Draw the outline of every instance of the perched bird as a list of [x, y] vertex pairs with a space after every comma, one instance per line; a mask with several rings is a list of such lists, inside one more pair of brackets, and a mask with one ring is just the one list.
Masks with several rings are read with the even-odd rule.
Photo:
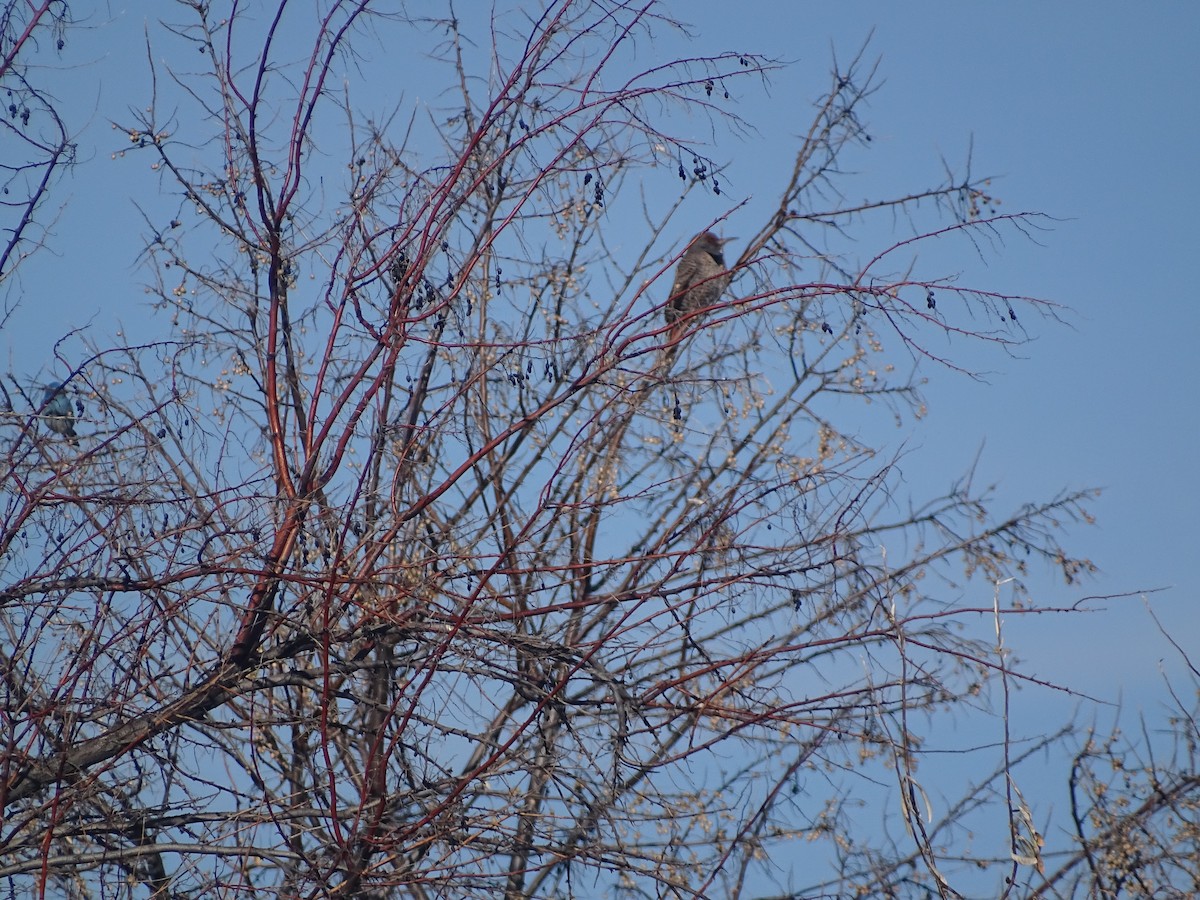
[[[686, 332], [689, 324], [678, 321], [690, 313], [715, 305], [730, 283], [732, 276], [726, 269], [722, 247], [730, 238], [718, 238], [712, 233], [706, 231], [696, 237], [680, 259], [669, 299], [664, 309], [665, 321], [672, 326], [668, 338], [668, 346], [675, 347]], [[689, 323], [694, 327], [695, 321]]]
[[53, 431], [68, 438], [72, 444], [77, 444], [76, 435], [74, 428], [74, 416], [70, 398], [64, 389], [63, 382], [44, 386], [42, 415], [48, 427]]

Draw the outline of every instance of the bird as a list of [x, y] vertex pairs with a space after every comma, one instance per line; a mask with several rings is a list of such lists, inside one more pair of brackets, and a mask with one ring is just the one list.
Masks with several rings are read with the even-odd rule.
[[[690, 314], [715, 305], [730, 283], [732, 274], [726, 270], [722, 246], [731, 238], [718, 238], [712, 232], [706, 231], [696, 237], [682, 256], [678, 264], [670, 296], [664, 308], [665, 321], [670, 327], [667, 346], [674, 349], [687, 332], [688, 322], [680, 321]], [[692, 324], [700, 317], [693, 317]]]
[[77, 444], [76, 435], [74, 424], [75, 419], [70, 398], [64, 389], [64, 383], [57, 383], [44, 386], [42, 405], [42, 415], [48, 427], [53, 431], [68, 438], [72, 444]]

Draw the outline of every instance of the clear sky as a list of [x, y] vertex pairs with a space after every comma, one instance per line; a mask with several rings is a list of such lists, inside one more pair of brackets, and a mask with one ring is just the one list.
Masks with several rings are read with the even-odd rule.
[[[1019, 358], [977, 358], [988, 371], [985, 382], [931, 370], [928, 419], [894, 435], [907, 443], [906, 481], [917, 496], [945, 488], [981, 452], [978, 479], [998, 482], [999, 510], [1072, 488], [1104, 487], [1092, 509], [1099, 523], [1070, 530], [1067, 545], [1099, 564], [1100, 575], [1079, 587], [1040, 575], [1031, 581], [1043, 602], [1067, 606], [1083, 597], [1163, 589], [1148, 599], [1175, 639], [1200, 663], [1200, 531], [1195, 518], [1200, 499], [1200, 405], [1194, 399], [1200, 308], [1193, 276], [1199, 251], [1200, 145], [1200, 3], [1138, 4], [1073, 0], [1003, 3], [687, 2], [666, 7], [695, 26], [692, 45], [664, 33], [657, 56], [756, 51], [792, 62], [763, 93], [741, 90], [738, 112], [760, 129], [756, 138], [720, 145], [712, 156], [728, 163], [727, 196], [697, 201], [698, 216], [720, 214], [730, 199], [772, 196], [771, 165], [787, 158], [827, 82], [830, 53], [847, 60], [873, 31], [868, 56], [880, 56], [883, 83], [865, 111], [872, 149], [853, 156], [863, 197], [940, 183], [943, 158], [959, 170], [973, 141], [973, 173], [991, 174], [1004, 211], [1040, 211], [1056, 218], [1034, 243], [1011, 236], [1000, 254], [946, 261], [976, 284], [1049, 298], [1072, 308], [1067, 325], [1029, 321], [1033, 340]], [[35, 381], [67, 373], [53, 357], [55, 343], [74, 327], [90, 326], [106, 334], [146, 316], [137, 258], [146, 229], [130, 199], [147, 188], [146, 157], [112, 158], [128, 140], [108, 123], [146, 102], [144, 22], [168, 6], [159, 0], [113, 1], [99, 29], [69, 33], [71, 70], [57, 84], [79, 133], [80, 163], [64, 186], [70, 197], [45, 251], [23, 268], [17, 288], [23, 303], [3, 334], [6, 370]], [[1011, 625], [1008, 637], [1032, 671], [1161, 720], [1162, 670], [1179, 674], [1184, 669], [1136, 596], [1093, 604], [1103, 615], [1025, 620]], [[1022, 716], [1051, 721], [1075, 701], [1024, 694]], [[739, 235], [736, 213], [726, 232]]]

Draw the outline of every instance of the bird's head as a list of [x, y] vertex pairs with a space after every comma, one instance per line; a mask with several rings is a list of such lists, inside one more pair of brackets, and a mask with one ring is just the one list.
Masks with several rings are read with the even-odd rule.
[[720, 238], [711, 232], [707, 231], [698, 236], [690, 247], [688, 252], [708, 254], [719, 266], [724, 267], [725, 263], [722, 247], [733, 238]]
[[720, 238], [710, 231], [706, 231], [698, 236], [694, 244], [701, 249], [711, 251], [720, 251], [724, 244], [734, 239], [730, 237]]

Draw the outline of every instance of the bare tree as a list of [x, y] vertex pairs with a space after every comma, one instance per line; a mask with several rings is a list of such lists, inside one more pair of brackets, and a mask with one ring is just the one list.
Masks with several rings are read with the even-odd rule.
[[[38, 215], [60, 172], [73, 161], [74, 146], [54, 100], [38, 85], [34, 60], [45, 60], [65, 47], [67, 28], [72, 23], [66, 0], [5, 0], [0, 5], [0, 86], [4, 109], [0, 110], [0, 129], [4, 149], [0, 151], [0, 212], [3, 216], [3, 231], [0, 235], [0, 284], [6, 288], [20, 261], [44, 242], [48, 223]], [[6, 321], [11, 309], [6, 295], [1, 326]]]
[[[1020, 680], [991, 630], [1007, 617], [1047, 611], [1025, 600], [975, 602], [978, 585], [1022, 578], [1032, 560], [1075, 579], [1091, 568], [1059, 544], [1057, 526], [1086, 516], [1078, 493], [997, 515], [969, 477], [932, 499], [901, 495], [896, 460], [854, 437], [870, 402], [900, 417], [920, 410], [920, 374], [960, 365], [929, 347], [941, 333], [1007, 348], [1025, 341], [1024, 319], [1055, 316], [1054, 305], [917, 273], [925, 240], [960, 240], [966, 253], [1036, 226], [1035, 216], [994, 214], [986, 183], [965, 173], [927, 189], [857, 204], [843, 199], [838, 157], [868, 137], [861, 118], [876, 72], [862, 55], [834, 68], [770, 210], [727, 256], [733, 284], [670, 348], [663, 314], [675, 264], [699, 230], [689, 196], [725, 197], [725, 140], [749, 132], [734, 95], [758, 89], [777, 64], [746, 52], [637, 65], [655, 34], [682, 28], [655, 8], [567, 0], [481, 19], [411, 18], [366, 0], [228, 7], [186, 0], [157, 34], [152, 95], [121, 127], [163, 181], [139, 201], [149, 227], [145, 268], [166, 333], [157, 343], [94, 347], [74, 383], [89, 398], [76, 449], [28, 420], [8, 430], [3, 485], [4, 759], [0, 872], [23, 890], [66, 896], [515, 897], [954, 895], [956, 879], [981, 868], [1012, 888], [1035, 883], [1043, 866], [1007, 752], [943, 820], [929, 815], [921, 765], [928, 730]], [[389, 60], [421, 51], [436, 100], [426, 105], [397, 86], [384, 113], [365, 108], [349, 84], [389, 78]], [[887, 777], [899, 806], [895, 826], [864, 829], [854, 790]], [[989, 802], [1009, 839], [971, 856], [955, 824]], [[871, 217], [905, 223], [904, 235], [860, 260], [847, 239]], [[705, 146], [677, 136], [683, 112], [712, 125]], [[820, 870], [789, 865], [794, 847], [820, 846]], [[617, 209], [643, 233], [613, 232]], [[649, 200], [667, 182], [680, 199]]]
[[1200, 854], [1196, 853], [1200, 821], [1200, 726], [1200, 670], [1180, 644], [1163, 629], [1162, 635], [1178, 654], [1190, 676], [1187, 694], [1167, 680], [1164, 693], [1174, 707], [1166, 722], [1168, 753], [1150, 732], [1156, 727], [1142, 720], [1139, 735], [1130, 739], [1117, 725], [1105, 734], [1091, 728], [1080, 731], [1068, 778], [1070, 805], [1069, 810], [1070, 850], [1057, 856], [1044, 870], [1045, 879], [1033, 883], [1032, 897], [1084, 896], [1101, 898], [1132, 897], [1182, 897], [1200, 894]]

